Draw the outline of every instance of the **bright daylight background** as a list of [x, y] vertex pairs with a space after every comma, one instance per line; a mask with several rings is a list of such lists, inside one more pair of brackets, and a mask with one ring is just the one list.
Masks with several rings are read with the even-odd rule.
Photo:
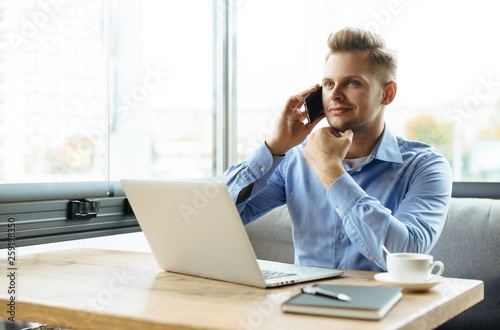
[[[157, 178], [196, 178], [222, 174], [213, 172], [214, 142], [214, 75], [219, 74], [221, 58], [214, 56], [214, 13], [222, 15], [223, 3], [209, 0], [119, 0], [84, 0], [62, 1], [0, 0], [0, 182], [42, 182], [118, 180], [124, 177]], [[387, 108], [387, 122], [396, 133], [411, 139], [419, 139], [435, 146], [451, 161], [455, 181], [500, 181], [500, 38], [499, 2], [485, 0], [467, 1], [420, 1], [234, 0], [231, 5], [234, 25], [232, 40], [236, 47], [234, 61], [235, 138], [237, 143], [230, 161], [242, 161], [268, 136], [287, 98], [321, 80], [328, 34], [346, 26], [363, 27], [382, 34], [391, 49], [396, 50], [399, 58], [398, 91], [395, 102]]]

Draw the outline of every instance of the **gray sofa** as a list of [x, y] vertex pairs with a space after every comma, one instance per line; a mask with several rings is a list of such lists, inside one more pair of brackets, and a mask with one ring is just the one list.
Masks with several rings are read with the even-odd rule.
[[[437, 260], [441, 260], [445, 265], [443, 276], [450, 277], [483, 280], [485, 287], [485, 299], [465, 312], [445, 323], [438, 329], [500, 329], [500, 200], [472, 198], [452, 198], [445, 226], [438, 242], [431, 253]], [[285, 205], [272, 211], [246, 226], [247, 232], [258, 258], [262, 259], [293, 263], [294, 253], [289, 216]]]

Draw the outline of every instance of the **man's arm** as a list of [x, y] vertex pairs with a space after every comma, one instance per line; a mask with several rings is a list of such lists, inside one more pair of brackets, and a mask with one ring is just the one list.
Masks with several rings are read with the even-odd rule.
[[[438, 154], [424, 158], [418, 162], [418, 166], [413, 171], [411, 180], [406, 191], [401, 191], [401, 201], [394, 210], [386, 208], [375, 198], [366, 193], [343, 168], [342, 162], [351, 144], [352, 134], [347, 130], [343, 134], [339, 134], [330, 127], [324, 127], [311, 135], [303, 153], [306, 160], [311, 168], [319, 178], [326, 190], [327, 199], [342, 221], [350, 240], [360, 253], [383, 269], [385, 265], [384, 255], [381, 247], [382, 243], [393, 252], [411, 252], [428, 253], [434, 245], [440, 234], [445, 221], [450, 198], [452, 177], [449, 165], [445, 158]], [[393, 185], [395, 182], [380, 182], [380, 190], [390, 189], [390, 185], [384, 188], [384, 184]]]
[[[240, 201], [250, 194], [253, 189], [254, 184], [252, 183], [242, 189], [238, 195], [236, 202], [238, 202]], [[279, 157], [280, 153], [281, 152], [277, 152], [273, 153], [266, 142], [265, 141], [266, 146], [269, 150], [273, 156], [275, 156]], [[284, 156], [284, 153], [283, 154]]]
[[402, 252], [429, 253], [436, 242], [444, 226], [451, 194], [451, 187], [452, 177], [449, 165], [442, 155], [435, 156], [422, 160], [412, 175], [411, 183], [398, 206], [393, 211], [383, 206], [376, 198], [369, 196], [347, 173], [338, 179], [327, 192], [327, 197], [330, 204], [342, 220], [346, 232], [352, 243], [360, 253], [383, 269], [385, 269], [385, 259], [381, 245], [384, 244], [391, 252]]
[[286, 103], [277, 125], [271, 137], [265, 141], [265, 146], [272, 157], [272, 161], [263, 148], [258, 149], [250, 159], [240, 164], [231, 167], [224, 175], [224, 180], [228, 186], [231, 195], [239, 207], [241, 213], [244, 201], [262, 189], [254, 189], [256, 180], [269, 180], [270, 175], [262, 175], [268, 173], [270, 168], [274, 169], [278, 166], [274, 161], [279, 161], [290, 149], [303, 142], [313, 129], [324, 117], [324, 115], [319, 118], [313, 123], [304, 123], [306, 115], [304, 110], [300, 110], [304, 103], [304, 98], [317, 89], [320, 85], [316, 85], [296, 95], [289, 97]]

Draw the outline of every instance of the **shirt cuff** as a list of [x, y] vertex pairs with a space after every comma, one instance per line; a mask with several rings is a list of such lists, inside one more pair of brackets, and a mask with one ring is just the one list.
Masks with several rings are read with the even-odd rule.
[[358, 201], [362, 198], [366, 196], [366, 192], [360, 187], [348, 173], [345, 173], [335, 181], [331, 186], [327, 192], [327, 198], [329, 202], [334, 208], [338, 215], [343, 220]]
[[246, 161], [248, 169], [252, 175], [256, 180], [263, 179], [268, 179], [279, 165], [284, 158], [284, 156], [273, 156], [265, 143], [262, 143], [259, 147]]

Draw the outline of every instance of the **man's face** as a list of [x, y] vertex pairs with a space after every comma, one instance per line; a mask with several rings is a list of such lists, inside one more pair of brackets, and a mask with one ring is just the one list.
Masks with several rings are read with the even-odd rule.
[[347, 129], [351, 129], [355, 132], [366, 131], [374, 133], [382, 131], [384, 123], [383, 114], [384, 107], [382, 103], [384, 92], [383, 87], [377, 75], [371, 67], [368, 52], [359, 52], [353, 53], [347, 52], [331, 54], [324, 67], [323, 90], [323, 103], [327, 120], [329, 125], [342, 132]]

